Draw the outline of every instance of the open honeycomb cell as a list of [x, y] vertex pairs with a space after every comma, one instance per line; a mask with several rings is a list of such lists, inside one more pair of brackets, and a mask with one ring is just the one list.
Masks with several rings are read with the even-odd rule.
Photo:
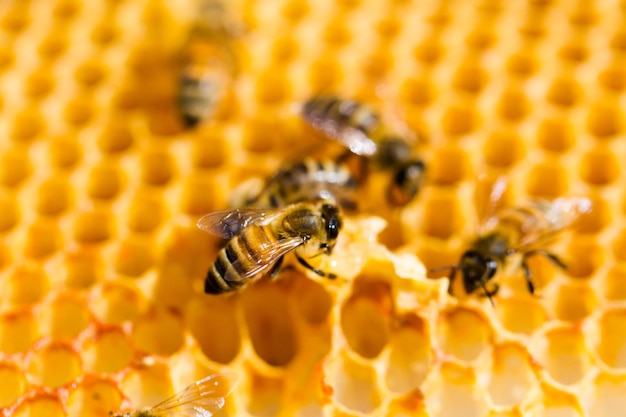
[[[207, 374], [232, 370], [240, 382], [216, 416], [267, 417], [505, 417], [621, 417], [626, 406], [626, 242], [624, 177], [626, 74], [626, 2], [618, 0], [588, 1], [418, 0], [157, 0], [0, 0], [0, 381], [0, 416], [104, 417], [120, 410], [152, 406]], [[235, 293], [216, 297], [202, 292], [206, 273], [224, 242], [194, 227], [198, 217], [243, 199], [235, 190], [251, 191], [285, 164], [308, 156], [337, 158], [345, 149], [308, 128], [298, 115], [302, 103], [315, 93], [360, 99], [378, 111], [389, 130], [407, 138], [427, 167], [423, 189], [406, 207], [390, 207], [385, 197], [390, 175], [371, 166], [356, 194], [357, 211], [343, 213], [343, 227], [332, 255], [312, 258], [313, 265], [338, 276], [333, 280], [305, 270], [289, 254], [276, 278], [263, 277]], [[501, 291], [490, 301], [478, 291], [464, 295], [458, 274], [450, 284], [446, 265], [454, 266], [494, 212], [536, 197], [550, 199], [572, 195], [589, 197], [593, 207], [545, 247], [564, 261], [565, 269], [538, 255], [527, 262], [536, 291], [531, 295], [517, 258], [493, 277]], [[213, 118], [186, 129], [177, 101], [181, 49], [204, 2], [221, 2], [232, 17], [225, 47], [236, 63]], [[501, 177], [507, 181], [501, 195], [491, 194]]]

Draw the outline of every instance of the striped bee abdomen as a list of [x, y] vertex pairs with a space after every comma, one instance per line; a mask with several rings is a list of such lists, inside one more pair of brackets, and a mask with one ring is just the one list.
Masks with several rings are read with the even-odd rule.
[[246, 284], [257, 276], [259, 268], [264, 270], [271, 266], [267, 261], [266, 248], [272, 247], [277, 239], [270, 227], [253, 225], [244, 229], [240, 234], [233, 237], [225, 247], [219, 252], [216, 260], [210, 268], [205, 281], [205, 292], [209, 294], [219, 294], [236, 290]]

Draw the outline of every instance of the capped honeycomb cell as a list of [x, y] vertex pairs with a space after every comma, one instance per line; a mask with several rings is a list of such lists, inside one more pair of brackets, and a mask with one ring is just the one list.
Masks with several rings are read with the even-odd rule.
[[96, 243], [100, 243], [107, 240], [111, 236], [112, 228], [112, 221], [109, 214], [103, 211], [94, 210], [81, 213], [76, 219], [74, 225], [74, 238], [77, 242], [85, 244]]
[[509, 407], [521, 404], [529, 395], [532, 388], [536, 383], [534, 372], [534, 368], [531, 357], [523, 346], [514, 344], [502, 344], [494, 347], [492, 355], [492, 362], [491, 377], [487, 389], [490, 398], [494, 405], [504, 407]]
[[333, 361], [327, 364], [325, 372], [332, 389], [334, 401], [348, 410], [359, 413], [367, 414], [379, 407], [382, 401], [380, 393], [377, 389], [377, 376], [373, 368], [360, 361], [355, 360], [345, 352], [341, 352]]
[[129, 365], [133, 359], [134, 351], [130, 338], [124, 331], [116, 327], [104, 327], [95, 329], [92, 333], [86, 334], [85, 339], [82, 343], [81, 350], [84, 370], [87, 372], [102, 373], [113, 373], [121, 371]]
[[42, 329], [42, 333], [48, 335], [52, 340], [61, 341], [71, 341], [87, 328], [92, 318], [86, 300], [81, 296], [73, 292], [60, 293], [53, 299], [46, 303], [40, 313], [40, 324]]
[[611, 139], [622, 131], [623, 116], [619, 110], [619, 106], [603, 102], [596, 102], [590, 109], [587, 118], [587, 128], [592, 135], [599, 139]]
[[24, 88], [26, 95], [34, 99], [42, 98], [51, 93], [55, 86], [55, 80], [51, 73], [51, 68], [44, 67], [35, 70], [26, 78]]
[[223, 207], [224, 204], [219, 197], [219, 186], [210, 175], [192, 174], [187, 180], [183, 186], [181, 201], [181, 212], [194, 216], [199, 216], [208, 213], [218, 207]]
[[596, 295], [592, 289], [587, 285], [574, 283], [570, 284], [569, 283], [560, 285], [554, 301], [554, 314], [561, 320], [571, 322], [577, 322], [587, 317], [597, 309], [598, 305], [598, 300]]
[[96, 316], [100, 322], [113, 325], [120, 324], [129, 321], [136, 320], [147, 308], [145, 299], [138, 289], [131, 285], [123, 282], [117, 282], [105, 281], [94, 289], [94, 294], [93, 299], [90, 304], [90, 310]]
[[69, 393], [67, 401], [67, 414], [72, 417], [85, 416], [94, 417], [107, 414], [113, 410], [117, 410], [120, 406], [122, 402], [122, 395], [115, 382], [109, 379], [91, 376], [82, 379], [76, 388]]
[[139, 189], [131, 201], [128, 213], [127, 225], [130, 230], [139, 233], [144, 233], [153, 231], [161, 222], [165, 214], [164, 204], [161, 197], [153, 193]]
[[152, 250], [151, 242], [130, 238], [123, 242], [122, 242], [118, 250], [115, 266], [115, 270], [120, 274], [134, 277], [138, 277], [142, 275], [151, 267], [154, 262], [154, 257]]
[[516, 298], [499, 299], [496, 310], [499, 319], [504, 328], [514, 333], [530, 335], [545, 325], [549, 318], [547, 313], [541, 304], [536, 299]]
[[251, 343], [258, 356], [268, 364], [274, 366], [285, 366], [293, 360], [299, 350], [297, 332], [294, 321], [289, 313], [289, 307], [282, 290], [275, 285], [261, 283], [254, 287], [254, 291], [248, 291], [242, 295], [242, 305]]
[[476, 129], [478, 122], [478, 116], [474, 110], [471, 107], [463, 105], [452, 105], [444, 113], [442, 121], [442, 126], [445, 133], [451, 137], [459, 137], [471, 133]]
[[59, 176], [54, 176], [42, 182], [37, 191], [36, 209], [39, 214], [49, 216], [55, 216], [61, 214], [69, 207], [72, 194], [72, 189], [69, 183], [63, 178]]
[[542, 362], [551, 378], [551, 379], [560, 384], [567, 386], [579, 383], [587, 373], [591, 367], [591, 359], [586, 349], [584, 337], [580, 330], [572, 327], [563, 326], [552, 328], [542, 335], [539, 346], [540, 351], [536, 353], [538, 359]]
[[20, 217], [19, 206], [16, 200], [7, 194], [3, 193], [4, 194], [0, 194], [0, 232], [6, 232], [13, 228], [18, 222]]
[[0, 364], [0, 407], [7, 407], [16, 401], [23, 393], [26, 387], [27, 383], [25, 376], [15, 363], [4, 360]]
[[88, 288], [100, 279], [102, 265], [98, 251], [85, 247], [79, 247], [65, 252], [64, 263], [64, 283], [67, 288]]
[[575, 144], [575, 138], [573, 129], [569, 122], [565, 119], [555, 119], [547, 119], [542, 121], [537, 132], [537, 142], [540, 147], [547, 151], [556, 152], [558, 153], [565, 152], [572, 148]]
[[133, 322], [132, 337], [134, 343], [134, 347], [140, 351], [151, 354], [168, 356], [179, 350], [182, 346], [184, 341], [183, 336], [182, 319], [176, 315], [163, 309], [156, 309], [146, 313]]
[[410, 316], [405, 318], [402, 327], [391, 336], [389, 346], [390, 350], [385, 378], [386, 385], [392, 392], [405, 393], [420, 387], [433, 367], [434, 353], [430, 347], [430, 334], [425, 320], [417, 316]]
[[50, 343], [42, 343], [35, 347], [33, 351], [29, 352], [29, 356], [26, 361], [27, 365], [27, 370], [30, 380], [42, 386], [54, 388], [62, 386], [74, 380], [82, 372], [80, 357], [78, 353], [71, 345], [61, 342], [52, 342]]
[[425, 78], [412, 77], [405, 80], [401, 88], [402, 96], [407, 103], [418, 106], [426, 106], [432, 102], [436, 94], [432, 80]]
[[602, 313], [594, 322], [597, 327], [595, 331], [598, 333], [594, 339], [594, 350], [600, 360], [610, 369], [619, 370], [623, 369], [626, 365], [624, 358], [624, 353], [626, 338], [626, 327], [624, 324], [624, 313], [623, 309], [611, 309]]
[[89, 178], [87, 186], [87, 193], [92, 199], [105, 200], [114, 199], [121, 189], [123, 181], [121, 169], [114, 164], [102, 163], [93, 167], [89, 175]]
[[15, 148], [5, 152], [2, 156], [0, 170], [0, 183], [7, 187], [15, 187], [24, 181], [32, 172], [32, 167], [29, 160], [27, 152], [24, 150]]
[[106, 69], [101, 62], [97, 59], [92, 59], [86, 61], [77, 68], [74, 74], [74, 76], [77, 82], [86, 87], [94, 87], [102, 81], [106, 75]]
[[66, 122], [70, 125], [76, 127], [81, 127], [87, 124], [94, 115], [95, 109], [91, 98], [86, 95], [80, 95], [69, 100], [65, 105], [63, 115]]
[[291, 96], [292, 86], [288, 78], [281, 68], [275, 68], [273, 67], [261, 73], [256, 81], [256, 99], [261, 103], [267, 105], [274, 105], [285, 101], [289, 97]]
[[547, 161], [535, 165], [530, 172], [527, 181], [527, 193], [533, 196], [551, 199], [556, 198], [565, 194], [568, 188], [568, 175], [563, 166], [557, 163], [551, 161]]
[[388, 286], [382, 282], [374, 285], [379, 289], [377, 296], [366, 295], [360, 296], [356, 294], [352, 297], [342, 306], [341, 323], [343, 333], [346, 338], [348, 345], [353, 351], [363, 357], [371, 359], [379, 355], [388, 342], [390, 337], [390, 311], [388, 311], [390, 294]]
[[444, 239], [451, 237], [458, 232], [462, 225], [463, 221], [461, 204], [455, 196], [445, 195], [434, 196], [427, 201], [421, 223], [422, 233], [428, 236]]
[[65, 413], [62, 401], [58, 394], [42, 390], [40, 391], [31, 391], [28, 396], [28, 397], [19, 402], [12, 412], [13, 416], [25, 417], [39, 415], [43, 415], [53, 417], [61, 417], [65, 416]]
[[484, 147], [484, 153], [486, 162], [491, 166], [505, 168], [513, 165], [524, 157], [525, 151], [525, 145], [523, 140], [518, 135], [513, 132], [494, 132], [487, 140]]
[[604, 295], [608, 301], [621, 301], [626, 299], [626, 268], [621, 265], [616, 265], [604, 276], [603, 289]]
[[225, 364], [230, 363], [237, 355], [241, 349], [242, 337], [236, 314], [236, 306], [233, 299], [226, 299], [214, 297], [195, 297], [188, 303], [185, 315], [185, 320], [187, 327], [199, 345], [206, 357], [215, 362]]
[[223, 134], [215, 129], [202, 131], [194, 140], [193, 143], [192, 158], [194, 166], [200, 169], [216, 168], [225, 163], [228, 156], [228, 151]]
[[79, 163], [82, 157], [82, 147], [76, 138], [70, 135], [66, 136], [61, 136], [53, 138], [49, 141], [49, 156], [52, 166], [59, 169], [70, 169], [75, 167], [77, 163]]
[[56, 223], [53, 221], [45, 219], [38, 219], [29, 226], [27, 232], [24, 253], [28, 258], [35, 259], [41, 259], [50, 256], [59, 250], [62, 244], [62, 239], [61, 232]]
[[28, 350], [39, 336], [39, 327], [36, 318], [31, 310], [25, 309], [10, 311], [0, 315], [0, 351], [8, 354], [23, 353]]
[[44, 270], [35, 264], [25, 264], [19, 266], [14, 269], [5, 282], [5, 297], [12, 305], [21, 306], [33, 305], [39, 302], [43, 299], [50, 289], [50, 279]]
[[463, 361], [470, 362], [475, 360], [483, 353], [487, 350], [493, 336], [490, 324], [479, 312], [462, 307], [440, 313], [437, 329], [437, 336], [443, 352]]
[[469, 175], [471, 169], [470, 160], [465, 150], [453, 143], [439, 148], [433, 155], [428, 164], [429, 175], [429, 179], [436, 184], [441, 185], [448, 185], [460, 182]]
[[142, 179], [146, 184], [156, 186], [163, 186], [167, 184], [174, 174], [175, 166], [169, 153], [158, 149], [156, 148], [147, 149], [144, 153], [141, 161], [142, 171]]
[[497, 104], [497, 110], [501, 118], [515, 122], [524, 119], [530, 111], [530, 106], [529, 101], [523, 91], [516, 88], [510, 87], [505, 90], [502, 93]]

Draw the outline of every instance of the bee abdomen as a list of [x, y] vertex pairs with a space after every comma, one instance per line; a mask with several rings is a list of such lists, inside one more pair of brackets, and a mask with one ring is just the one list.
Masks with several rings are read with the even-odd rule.
[[271, 244], [272, 239], [268, 236], [268, 232], [264, 228], [258, 227], [249, 227], [241, 233], [233, 238], [218, 254], [217, 258], [209, 270], [205, 282], [205, 293], [212, 294], [220, 294], [236, 290], [254, 278], [248, 273], [252, 268], [257, 266], [265, 260], [259, 255], [259, 249]]

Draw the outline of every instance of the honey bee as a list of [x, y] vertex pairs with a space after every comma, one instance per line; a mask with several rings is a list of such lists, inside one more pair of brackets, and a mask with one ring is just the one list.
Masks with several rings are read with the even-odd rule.
[[357, 101], [328, 96], [321, 96], [310, 99], [304, 103], [301, 114], [304, 120], [312, 127], [326, 136], [337, 141], [347, 148], [353, 154], [368, 158], [377, 169], [389, 171], [393, 174], [388, 190], [387, 200], [394, 206], [402, 206], [407, 204], [417, 195], [423, 184], [426, 167], [423, 161], [415, 156], [409, 143], [403, 138], [394, 134], [390, 134], [380, 121], [379, 117], [376, 112]]
[[213, 116], [219, 104], [225, 95], [228, 87], [232, 84], [236, 70], [236, 59], [232, 47], [232, 43], [237, 29], [223, 2], [219, 0], [201, 0], [201, 5], [198, 13], [198, 17], [193, 24], [181, 55], [181, 70], [179, 78], [178, 100], [182, 118], [188, 127], [193, 127]]
[[223, 373], [214, 374], [197, 381], [168, 399], [150, 408], [117, 414], [110, 413], [114, 417], [180, 417], [184, 416], [195, 417], [203, 417], [212, 416], [214, 412], [222, 409], [225, 403], [225, 398], [230, 394], [237, 384], [236, 379], [230, 373], [222, 372]]
[[329, 159], [318, 160], [313, 158], [306, 158], [301, 161], [284, 168], [266, 182], [264, 188], [256, 195], [244, 201], [246, 206], [269, 207], [277, 208], [300, 202], [333, 199], [343, 208], [352, 209], [356, 207], [354, 195], [357, 185], [349, 169], [344, 165]]
[[310, 265], [305, 258], [309, 258], [331, 253], [342, 225], [339, 209], [334, 202], [324, 200], [313, 203], [309, 202], [294, 204], [284, 208], [240, 208], [209, 213], [198, 220], [197, 225], [202, 230], [231, 240], [218, 254], [205, 279], [205, 292], [209, 294], [219, 294], [234, 291], [268, 272], [273, 278], [278, 271], [286, 254], [293, 251], [299, 263], [322, 277], [337, 278], [334, 274], [325, 272]]
[[[591, 200], [583, 197], [563, 197], [551, 201], [543, 199], [533, 199], [524, 205], [499, 209], [487, 218], [482, 226], [483, 230], [472, 242], [469, 249], [464, 252], [458, 264], [436, 268], [430, 271], [450, 270], [450, 285], [448, 291], [453, 296], [453, 283], [457, 270], [461, 271], [462, 286], [465, 293], [470, 294], [480, 289], [493, 305], [493, 299], [500, 287], [496, 282], [488, 290], [487, 285], [512, 256], [521, 255], [521, 265], [530, 295], [535, 293], [535, 289], [527, 260], [536, 255], [543, 256], [556, 266], [566, 269], [565, 263], [554, 254], [544, 249], [549, 240], [570, 227], [581, 215], [590, 211], [592, 206]], [[495, 202], [495, 196], [501, 194], [504, 188], [500, 180], [494, 187], [491, 197], [491, 203]]]

